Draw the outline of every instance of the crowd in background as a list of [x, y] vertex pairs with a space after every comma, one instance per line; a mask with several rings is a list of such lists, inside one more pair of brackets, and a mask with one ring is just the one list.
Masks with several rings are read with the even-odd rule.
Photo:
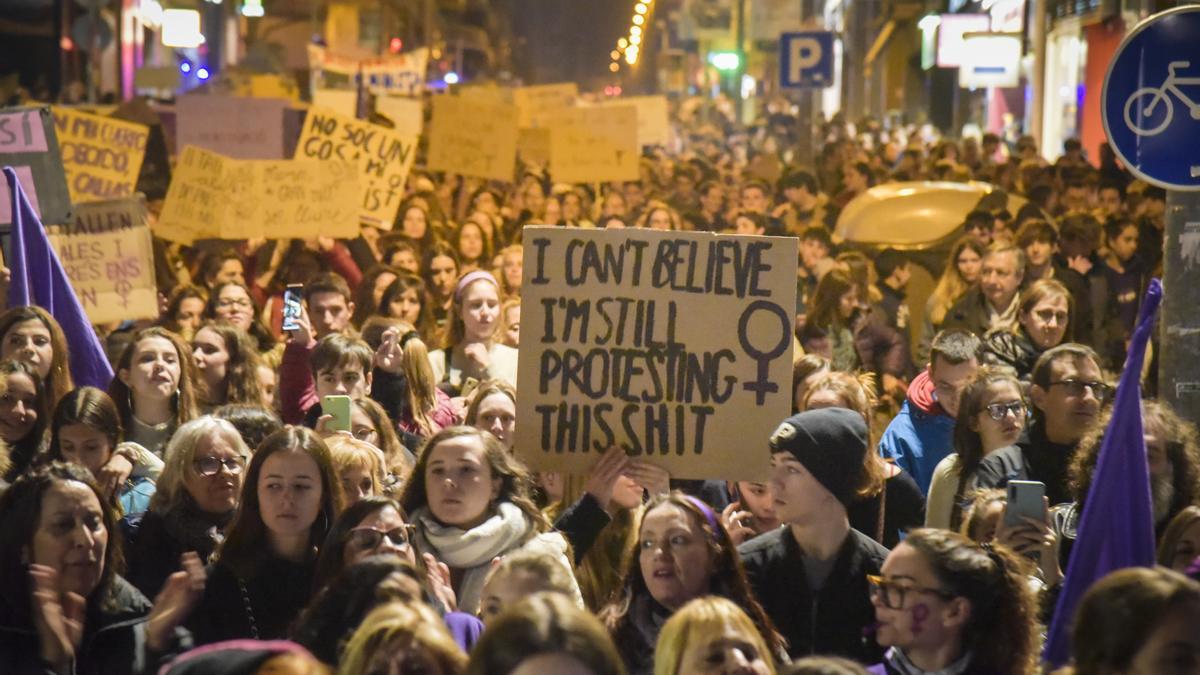
[[[557, 184], [544, 168], [526, 164], [509, 184], [415, 171], [391, 230], [364, 226], [358, 239], [207, 241], [184, 247], [155, 240], [160, 319], [97, 327], [116, 375], [106, 389], [73, 385], [72, 350], [56, 320], [39, 306], [12, 307], [0, 316], [0, 671], [15, 673], [314, 673], [898, 673], [1032, 673], [1054, 611], [1142, 296], [1163, 259], [1164, 193], [1134, 180], [1105, 152], [1095, 169], [1072, 140], [1051, 165], [1028, 138], [937, 139], [920, 128], [823, 123], [809, 164], [795, 116], [779, 109], [743, 130], [711, 105], [687, 102], [674, 111], [672, 147], [645, 150], [638, 180], [604, 185]], [[514, 447], [524, 225], [630, 227], [794, 237], [798, 263], [792, 415], [773, 429], [744, 429], [745, 446], [724, 452], [770, 454], [769, 481], [681, 480], [614, 447], [585, 475], [530, 472]], [[1073, 669], [1078, 674], [1200, 672], [1200, 450], [1195, 427], [1155, 396], [1154, 368], [1147, 370], [1143, 414], [1160, 567], [1116, 572], [1088, 591], [1074, 620]], [[871, 187], [890, 181], [972, 181], [996, 185], [958, 225], [924, 306], [912, 306], [905, 292], [918, 262], [903, 251], [855, 246], [834, 231], [840, 211]], [[1044, 517], [1009, 518], [1004, 488], [1011, 479], [1045, 484]], [[302, 313], [283, 331], [285, 294], [302, 284]], [[348, 428], [335, 431], [328, 396], [350, 397]]]

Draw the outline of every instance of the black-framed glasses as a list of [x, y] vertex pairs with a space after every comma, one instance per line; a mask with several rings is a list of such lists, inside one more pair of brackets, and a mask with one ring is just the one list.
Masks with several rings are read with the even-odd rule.
[[406, 547], [410, 545], [413, 525], [406, 524], [402, 526], [388, 530], [366, 527], [352, 528], [349, 533], [348, 542], [360, 551], [369, 551], [378, 547], [386, 537], [391, 544], [398, 547]]
[[889, 609], [899, 610], [904, 608], [906, 594], [911, 592], [918, 593], [932, 594], [947, 600], [953, 599], [957, 594], [941, 589], [904, 584], [875, 575], [865, 575], [869, 585], [869, 593], [872, 598], [879, 598], [884, 606]]
[[1073, 379], [1067, 379], [1068, 380], [1053, 381], [1049, 383], [1049, 386], [1061, 386], [1065, 387], [1068, 394], [1073, 397], [1078, 397], [1084, 395], [1085, 391], [1090, 389], [1095, 398], [1102, 401], [1107, 399], [1114, 389], [1104, 382], [1096, 381], [1087, 382]]
[[217, 476], [223, 467], [232, 475], [238, 475], [243, 471], [246, 459], [242, 457], [224, 459], [215, 457], [203, 457], [195, 460], [193, 466], [196, 472], [200, 475], [206, 477]]
[[993, 403], [986, 406], [986, 410], [990, 418], [995, 421], [1000, 421], [1010, 414], [1017, 418], [1021, 418], [1025, 414], [1026, 410], [1024, 403], [1020, 401], [1014, 401], [1006, 403]]

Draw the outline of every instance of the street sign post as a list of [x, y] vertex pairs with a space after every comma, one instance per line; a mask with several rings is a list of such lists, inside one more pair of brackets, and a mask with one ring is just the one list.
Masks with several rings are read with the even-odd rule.
[[1200, 300], [1200, 193], [1200, 91], [1200, 5], [1176, 7], [1150, 17], [1133, 28], [1119, 46], [1109, 66], [1102, 93], [1102, 118], [1110, 145], [1129, 170], [1139, 178], [1167, 190], [1163, 268], [1164, 295], [1161, 318], [1158, 393], [1181, 417], [1200, 424], [1200, 316], [1194, 311]]
[[834, 79], [834, 33], [827, 31], [788, 32], [780, 35], [780, 86], [784, 88], [801, 89], [817, 89], [832, 86]]

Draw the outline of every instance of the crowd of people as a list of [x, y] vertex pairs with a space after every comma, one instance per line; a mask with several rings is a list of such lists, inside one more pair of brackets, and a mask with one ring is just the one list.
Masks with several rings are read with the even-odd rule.
[[[186, 247], [155, 241], [161, 317], [97, 328], [116, 375], [106, 387], [75, 386], [72, 347], [52, 314], [37, 306], [10, 307], [0, 318], [0, 670], [15, 674], [234, 673], [639, 674], [754, 673], [1021, 674], [1037, 672], [1044, 634], [1053, 617], [1143, 290], [1162, 263], [1164, 194], [1134, 181], [1106, 154], [1094, 169], [1071, 140], [1056, 164], [1045, 163], [1030, 139], [927, 140], [913, 129], [828, 122], [813, 166], [800, 165], [795, 117], [775, 112], [747, 133], [707, 106], [681, 106], [674, 120], [678, 144], [645, 152], [639, 180], [599, 186], [561, 185], [541, 167], [525, 166], [511, 185], [416, 172], [391, 230], [365, 226], [356, 240], [209, 241]], [[636, 227], [795, 237], [799, 264], [792, 414], [773, 429], [744, 429], [745, 446], [723, 452], [770, 454], [767, 481], [683, 480], [613, 447], [584, 476], [530, 471], [514, 446], [520, 330], [523, 225], [608, 228]], [[1089, 590], [1073, 620], [1073, 673], [1200, 674], [1200, 450], [1195, 427], [1157, 399], [1149, 369], [1143, 415], [1160, 567], [1116, 572]], [[916, 261], [896, 249], [862, 250], [834, 236], [839, 211], [872, 186], [887, 181], [977, 179], [999, 187], [966, 217], [927, 302], [913, 310], [905, 293]], [[1008, 518], [1005, 485], [1016, 478], [1045, 484], [1044, 517]], [[283, 330], [287, 288], [303, 285], [301, 312]], [[1025, 198], [1016, 214], [1007, 210], [1004, 194]]]

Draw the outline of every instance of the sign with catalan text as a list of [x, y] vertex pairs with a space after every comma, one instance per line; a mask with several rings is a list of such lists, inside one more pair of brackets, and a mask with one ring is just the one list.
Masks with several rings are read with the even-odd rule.
[[74, 204], [131, 197], [135, 192], [149, 136], [149, 128], [143, 125], [62, 107], [52, 108], [70, 196]]

